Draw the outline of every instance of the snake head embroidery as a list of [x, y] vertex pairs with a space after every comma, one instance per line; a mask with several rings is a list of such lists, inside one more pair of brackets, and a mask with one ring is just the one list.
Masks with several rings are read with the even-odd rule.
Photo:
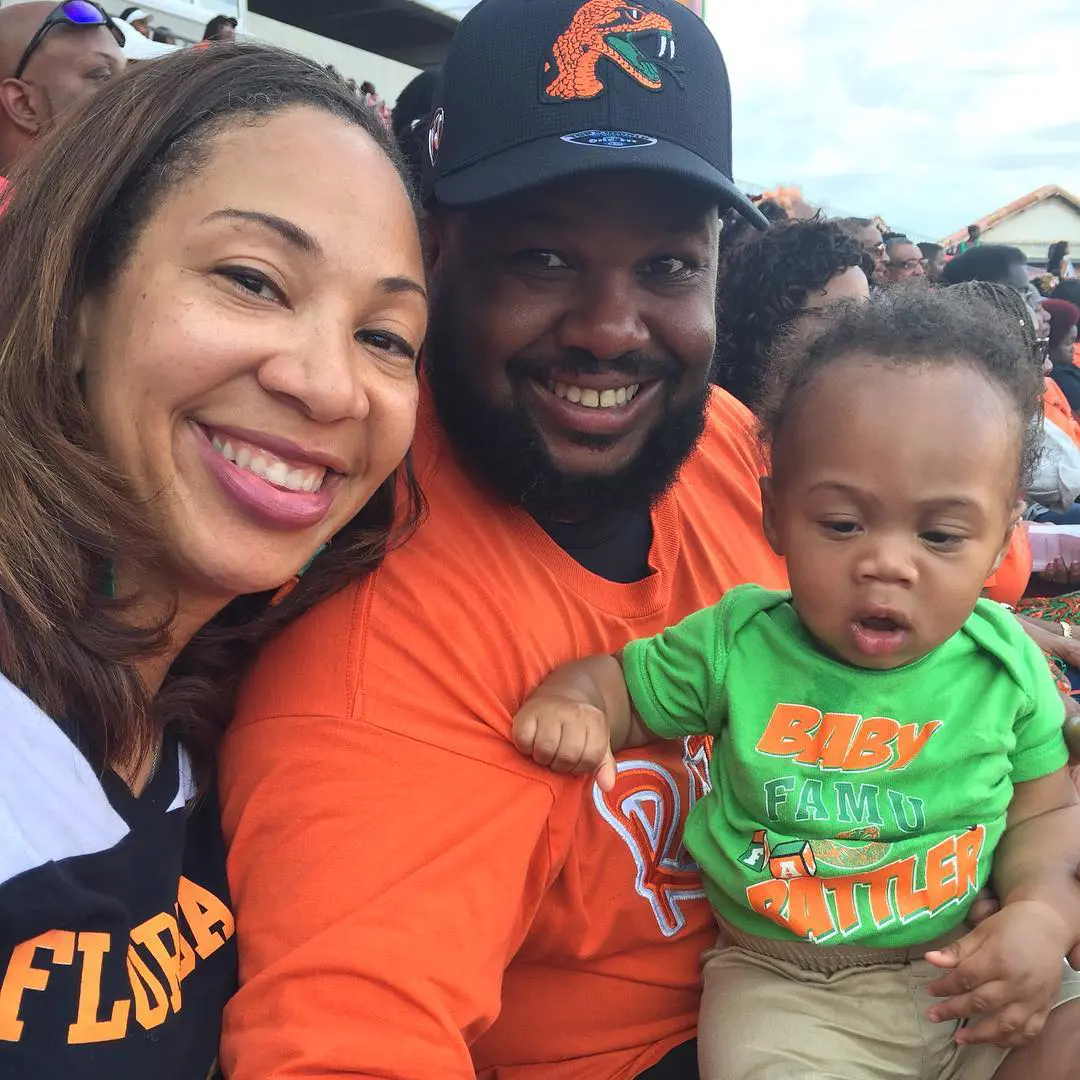
[[[544, 88], [548, 99], [564, 101], [593, 98], [604, 91], [605, 85], [596, 69], [600, 59], [607, 59], [643, 87], [650, 90], [662, 90], [661, 68], [641, 50], [641, 35], [650, 35], [656, 42], [656, 60], [674, 61], [675, 41], [670, 20], [640, 4], [621, 3], [610, 0], [587, 0], [576, 12], [567, 28], [553, 43], [554, 75]], [[550, 76], [553, 64], [547, 63], [544, 70]]]

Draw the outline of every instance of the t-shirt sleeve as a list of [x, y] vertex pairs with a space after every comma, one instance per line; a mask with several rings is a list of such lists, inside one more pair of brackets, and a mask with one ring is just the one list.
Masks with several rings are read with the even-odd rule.
[[[272, 1077], [474, 1080], [470, 1046], [499, 1016], [504, 972], [526, 936], [566, 851], [586, 787], [539, 769], [515, 749], [496, 720], [509, 732], [510, 716], [484, 683], [484, 666], [450, 656], [436, 664], [434, 631], [420, 648], [407, 619], [391, 620], [384, 600], [376, 616], [347, 615], [344, 592], [286, 631], [265, 648], [221, 749], [219, 772], [230, 884], [237, 920], [241, 986], [225, 1010], [221, 1061], [228, 1080], [267, 1080]], [[359, 670], [343, 661], [348, 641], [363, 641]]]
[[1018, 719], [1015, 725], [1016, 745], [1011, 757], [1013, 784], [1041, 778], [1065, 766], [1068, 760], [1068, 753], [1063, 733], [1064, 704], [1043, 654], [1031, 639], [1018, 628], [1018, 648], [1022, 649], [1030, 706]]
[[721, 718], [719, 689], [723, 682], [726, 659], [722, 637], [723, 603], [697, 611], [658, 635], [633, 641], [624, 648], [622, 656], [623, 669], [632, 703], [645, 725], [660, 738], [668, 739], [697, 734], [718, 734]]
[[300, 1075], [316, 1080], [357, 1076], [473, 1080], [469, 1045], [499, 1013], [503, 973], [538, 907], [550, 865], [546, 825], [553, 803], [551, 790], [512, 766], [504, 768], [356, 721], [295, 715], [245, 724], [227, 738], [221, 768], [229, 876], [237, 916], [241, 987], [225, 1010], [221, 1063], [229, 1080], [251, 1080]]

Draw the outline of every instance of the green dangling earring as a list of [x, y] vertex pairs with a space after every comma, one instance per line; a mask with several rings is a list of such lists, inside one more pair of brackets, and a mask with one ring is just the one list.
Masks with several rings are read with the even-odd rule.
[[115, 565], [114, 561], [110, 558], [103, 563], [99, 587], [99, 594], [107, 598], [114, 599], [117, 594], [117, 583]]
[[306, 563], [276, 591], [270, 601], [270, 606], [275, 607], [279, 605], [295, 588], [299, 584], [300, 580], [316, 560], [330, 545], [329, 540], [320, 546]]

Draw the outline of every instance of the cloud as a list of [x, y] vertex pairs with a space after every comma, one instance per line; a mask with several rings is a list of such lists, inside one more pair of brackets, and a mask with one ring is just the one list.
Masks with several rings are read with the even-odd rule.
[[733, 89], [735, 173], [742, 182], [768, 187], [780, 182], [801, 183], [808, 198], [843, 213], [883, 215], [890, 223], [924, 239], [941, 236], [1045, 183], [1080, 190], [1080, 93], [1065, 92], [1077, 84], [1071, 50], [1052, 43], [1080, 40], [1080, 6], [1073, 0], [1045, 0], [1039, 5], [988, 5], [982, 0], [907, 0], [902, 4], [885, 4], [877, 0], [777, 0], [768, 6], [706, 0], [706, 16], [725, 54]]

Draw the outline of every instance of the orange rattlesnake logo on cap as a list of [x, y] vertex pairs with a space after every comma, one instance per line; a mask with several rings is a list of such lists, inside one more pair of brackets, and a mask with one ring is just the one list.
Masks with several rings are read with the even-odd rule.
[[[674, 61], [675, 41], [670, 20], [644, 6], [607, 0], [587, 0], [577, 9], [567, 29], [552, 44], [555, 75], [545, 87], [545, 95], [551, 101], [566, 101], [594, 98], [606, 89], [597, 71], [599, 60], [607, 59], [646, 89], [657, 91], [663, 88], [660, 67], [645, 56], [632, 39], [641, 34], [655, 33], [659, 40], [657, 59]], [[551, 73], [552, 63], [544, 64], [545, 79]]]

